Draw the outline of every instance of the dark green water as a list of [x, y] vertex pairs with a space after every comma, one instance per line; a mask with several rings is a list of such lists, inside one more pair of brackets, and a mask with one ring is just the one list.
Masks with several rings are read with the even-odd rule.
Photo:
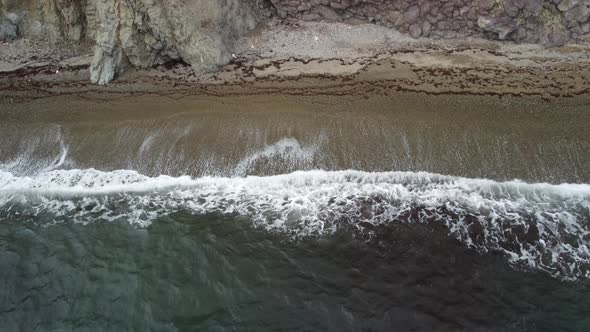
[[280, 331], [433, 331], [584, 331], [590, 328], [590, 288], [588, 282], [563, 282], [538, 272], [518, 272], [507, 266], [503, 258], [493, 255], [479, 255], [449, 237], [444, 229], [413, 225], [397, 225], [380, 228], [378, 237], [368, 240], [352, 230], [343, 230], [321, 239], [313, 238], [295, 241], [255, 228], [245, 218], [177, 213], [155, 221], [147, 228], [137, 228], [125, 223], [62, 224], [48, 227], [32, 223], [4, 222], [0, 228], [0, 277], [1, 281], [0, 318], [2, 331], [125, 331]]

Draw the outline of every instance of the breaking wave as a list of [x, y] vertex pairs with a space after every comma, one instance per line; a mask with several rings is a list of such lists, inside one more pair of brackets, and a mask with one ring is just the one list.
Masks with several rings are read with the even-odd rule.
[[160, 176], [149, 177], [127, 170], [108, 172], [89, 170], [50, 170], [35, 176], [16, 176], [8, 172], [0, 172], [0, 221], [43, 222], [49, 224], [72, 221], [86, 223], [102, 220], [115, 222], [124, 221], [146, 227], [157, 218], [174, 213], [208, 214], [213, 213], [248, 217], [258, 227], [287, 234], [295, 238], [327, 235], [346, 228], [352, 228], [369, 236], [388, 223], [419, 223], [445, 226], [451, 236], [482, 253], [497, 252], [504, 254], [514, 266], [541, 270], [565, 279], [590, 278], [590, 184], [530, 184], [518, 181], [504, 182], [447, 176], [428, 173], [395, 172], [371, 173], [356, 171], [301, 171], [284, 175], [264, 177], [238, 177], [234, 178], [206, 177], [201, 178]]

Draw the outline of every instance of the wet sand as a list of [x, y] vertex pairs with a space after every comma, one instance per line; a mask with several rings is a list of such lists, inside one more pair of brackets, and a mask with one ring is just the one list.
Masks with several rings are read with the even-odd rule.
[[280, 174], [298, 170], [322, 169], [329, 170], [353, 169], [367, 171], [424, 171], [452, 175], [503, 180], [520, 179], [531, 182], [574, 183], [590, 183], [590, 105], [585, 98], [556, 99], [549, 102], [537, 97], [433, 95], [408, 92], [392, 92], [385, 96], [368, 92], [362, 97], [355, 95], [292, 95], [266, 92], [250, 95], [198, 95], [190, 96], [128, 95], [115, 97], [88, 93], [78, 96], [59, 96], [23, 102], [0, 114], [1, 164], [14, 164], [15, 172], [26, 173], [52, 166], [65, 153], [70, 167], [107, 170], [132, 169], [148, 175], [210, 175], [231, 176]]
[[[512, 59], [513, 53], [502, 54], [483, 49], [431, 49], [391, 51], [368, 57], [350, 59], [268, 58], [237, 58], [218, 72], [197, 77], [186, 64], [173, 64], [147, 69], [137, 69], [131, 70], [107, 87], [95, 86], [89, 82], [88, 69], [89, 58], [74, 59], [67, 63], [37, 65], [0, 73], [0, 103], [4, 108], [25, 101], [56, 96], [71, 96], [82, 95], [100, 99], [153, 94], [174, 97], [200, 95], [212, 95], [216, 96], [273, 94], [296, 95], [354, 95], [365, 97], [372, 95], [388, 95], [394, 92], [419, 92], [429, 95], [537, 96], [546, 101], [562, 98], [581, 97], [582, 104], [590, 95], [590, 62], [551, 57], [539, 59]], [[577, 50], [575, 54], [585, 51]]]
[[[573, 45], [550, 49], [532, 45], [518, 45], [485, 41], [427, 41], [394, 35], [364, 43], [347, 39], [354, 27], [345, 28], [317, 24], [275, 35], [270, 29], [245, 38], [235, 59], [216, 73], [196, 76], [186, 64], [178, 63], [156, 67], [130, 70], [109, 86], [101, 87], [90, 84], [88, 74], [89, 56], [82, 55], [53, 62], [49, 59], [30, 61], [0, 71], [0, 163], [19, 173], [35, 172], [62, 163], [71, 168], [132, 169], [146, 174], [243, 176], [249, 174], [269, 175], [308, 169], [383, 171], [425, 171], [453, 175], [501, 180], [520, 179], [533, 182], [590, 183], [590, 58], [587, 45]], [[308, 39], [317, 35], [322, 42], [310, 48], [303, 47]], [[372, 30], [362, 26], [359, 31]]]

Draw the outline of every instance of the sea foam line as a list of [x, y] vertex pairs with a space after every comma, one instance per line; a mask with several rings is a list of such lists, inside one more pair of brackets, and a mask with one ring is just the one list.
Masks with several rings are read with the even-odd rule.
[[227, 178], [223, 177], [211, 177], [193, 178], [189, 176], [172, 177], [165, 175], [149, 177], [132, 170], [121, 170], [106, 172], [93, 169], [55, 170], [46, 171], [34, 176], [15, 176], [9, 172], [0, 171], [0, 193], [15, 192], [29, 192], [55, 194], [76, 194], [85, 195], [117, 193], [136, 193], [165, 190], [169, 188], [186, 188], [211, 185], [222, 187], [237, 186], [250, 186], [254, 188], [272, 190], [285, 186], [293, 188], [325, 186], [343, 184], [356, 184], [360, 186], [375, 185], [400, 184], [414, 187], [421, 186], [425, 188], [440, 187], [463, 190], [467, 192], [477, 190], [501, 196], [505, 194], [513, 197], [524, 196], [531, 198], [535, 196], [551, 195], [563, 198], [576, 197], [588, 199], [590, 195], [590, 184], [570, 184], [528, 183], [518, 180], [501, 182], [485, 179], [474, 179], [423, 172], [367, 172], [350, 170], [342, 171], [297, 171], [289, 174], [259, 177], [254, 176]]
[[472, 179], [427, 173], [397, 172], [372, 173], [357, 171], [301, 171], [283, 175], [263, 177], [252, 176], [231, 178], [213, 177], [198, 178], [161, 176], [149, 177], [130, 170], [108, 172], [89, 170], [55, 170], [32, 176], [16, 176], [7, 172], [0, 172], [0, 220], [46, 220], [87, 223], [99, 220], [126, 221], [144, 226], [161, 216], [181, 211], [197, 214], [215, 213], [248, 216], [256, 226], [289, 234], [294, 237], [327, 235], [350, 224], [363, 232], [370, 232], [363, 224], [381, 225], [393, 222], [442, 223], [449, 229], [449, 233], [467, 245], [482, 252], [497, 251], [504, 253], [514, 265], [540, 269], [565, 278], [590, 277], [590, 184], [532, 184], [519, 181], [498, 182], [482, 179]]

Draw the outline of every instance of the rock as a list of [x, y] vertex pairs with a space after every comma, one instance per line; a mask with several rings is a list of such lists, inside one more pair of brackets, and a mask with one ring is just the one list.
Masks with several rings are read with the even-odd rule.
[[5, 18], [0, 18], [0, 41], [6, 41], [16, 39], [18, 35], [18, 32], [17, 25], [14, 24], [9, 20]]
[[523, 7], [522, 3], [519, 3], [518, 0], [508, 0], [504, 1], [503, 9], [505, 13], [509, 16], [513, 18], [517, 17], [519, 15], [520, 11], [519, 5]]
[[561, 1], [558, 6], [557, 6], [560, 11], [565, 12], [570, 10], [579, 4], [580, 0], [561, 0]]
[[430, 22], [428, 21], [424, 21], [422, 25], [422, 35], [426, 37], [430, 35], [430, 33], [432, 26]]
[[322, 17], [328, 20], [333, 21], [339, 21], [340, 19], [340, 15], [333, 10], [332, 8], [325, 6], [319, 6], [317, 9], [318, 14]]
[[416, 6], [412, 6], [405, 12], [403, 16], [406, 23], [414, 23], [419, 18], [420, 12], [420, 7]]
[[22, 16], [16, 13], [11, 12], [7, 12], [4, 16], [7, 21], [16, 26], [18, 26], [22, 21]]
[[477, 24], [483, 31], [491, 32], [497, 34], [500, 40], [505, 40], [509, 34], [516, 30], [516, 25], [512, 23], [508, 20], [491, 19], [483, 17], [479, 17]]
[[94, 84], [105, 85], [109, 83], [119, 74], [127, 68], [127, 63], [121, 48], [114, 48], [109, 52], [103, 48], [97, 47], [90, 68], [91, 80]]
[[96, 49], [91, 68], [91, 78], [94, 83], [105, 84], [109, 82], [126, 68], [128, 64], [138, 67], [147, 67], [174, 60], [189, 63], [197, 74], [216, 70], [220, 66], [227, 63], [231, 60], [233, 45], [242, 34], [254, 28], [258, 20], [251, 1], [229, 0], [224, 1], [194, 0], [189, 2], [181, 0], [137, 0], [133, 2], [126, 0], [97, 0], [97, 18]]
[[588, 21], [590, 18], [590, 3], [585, 3], [577, 6], [573, 8], [569, 11], [567, 12], [566, 16], [570, 16], [576, 21], [579, 23], [583, 23]]
[[315, 21], [321, 19], [321, 17], [319, 14], [315, 13], [307, 13], [303, 15], [302, 15], [301, 19], [304, 21]]
[[0, 2], [0, 41], [4, 41], [16, 39], [19, 33], [19, 26], [22, 21], [22, 16], [14, 12], [3, 12], [2, 8], [4, 8]]
[[523, 10], [526, 16], [536, 16], [540, 15], [541, 11], [543, 8], [544, 1], [542, 0], [522, 0], [523, 2]]
[[422, 34], [422, 28], [418, 24], [414, 24], [409, 27], [410, 35], [414, 38], [419, 38]]
[[[566, 31], [560, 35], [569, 36], [571, 43], [579, 40], [579, 34], [585, 34], [580, 26], [587, 21], [585, 5], [590, 5], [588, 0], [439, 0], [328, 0], [268, 0], [277, 11], [285, 13], [285, 18], [295, 18], [304, 17], [307, 21], [313, 18], [312, 14], [317, 14], [317, 20], [356, 22], [369, 22], [384, 25], [416, 36], [420, 26], [421, 36], [435, 35], [444, 38], [451, 36], [478, 36], [483, 37], [496, 35], [502, 39], [508, 39], [520, 42], [537, 42], [541, 40], [563, 40], [550, 37], [555, 29], [560, 29], [564, 24]], [[533, 18], [534, 23], [523, 26], [529, 18]], [[478, 22], [480, 17], [486, 18], [489, 22]], [[432, 29], [428, 32], [428, 26], [425, 22], [429, 23]], [[323, 14], [327, 6], [330, 10]], [[479, 24], [483, 24], [484, 28], [478, 28]]]
[[481, 10], [486, 11], [490, 10], [495, 7], [496, 1], [494, 0], [477, 0], [476, 2], [476, 6]]
[[18, 34], [24, 37], [34, 39], [42, 39], [55, 42], [68, 41], [77, 42], [84, 38], [86, 22], [85, 15], [85, 5], [87, 1], [94, 1], [92, 0], [27, 0], [23, 1], [9, 0], [1, 0], [0, 5], [0, 17], [3, 12], [18, 18], [18, 22], [12, 24], [17, 26]]

